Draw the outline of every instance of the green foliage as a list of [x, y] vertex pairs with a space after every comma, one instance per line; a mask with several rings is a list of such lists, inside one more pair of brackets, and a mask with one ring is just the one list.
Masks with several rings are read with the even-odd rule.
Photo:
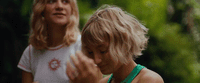
[[82, 29], [82, 28], [87, 21], [93, 13], [94, 11], [91, 7], [90, 9], [91, 6], [89, 2], [89, 0], [79, 0], [77, 1], [78, 3], [79, 10], [80, 24], [80, 29]]
[[191, 4], [189, 5], [193, 7], [193, 10], [194, 14], [192, 16], [194, 20], [194, 25], [192, 26], [194, 26], [191, 31], [191, 33], [192, 33], [195, 45], [195, 49], [194, 50], [196, 51], [196, 55], [199, 55], [197, 57], [200, 63], [200, 26], [199, 28], [200, 24], [200, 0], [194, 1], [196, 0], [191, 0], [191, 1], [187, 3]]
[[31, 8], [32, 4], [33, 1], [31, 0], [24, 0], [22, 5], [21, 8], [21, 15], [24, 16], [30, 13]]
[[[194, 79], [195, 75], [192, 74], [198, 69], [191, 68], [192, 65], [197, 64], [197, 60], [195, 58], [194, 52], [191, 46], [191, 40], [189, 40], [188, 36], [180, 33], [180, 26], [177, 24], [172, 24], [164, 26], [163, 26], [162, 30], [158, 32], [162, 32], [162, 34], [160, 34], [157, 36], [156, 36], [158, 40], [157, 41], [157, 47], [151, 48], [151, 46], [149, 46], [150, 48], [156, 51], [157, 52], [150, 54], [153, 56], [152, 60], [154, 61], [150, 61], [150, 65], [153, 67], [156, 67], [163, 70], [163, 72], [159, 72], [164, 75], [163, 77], [166, 81], [167, 83], [176, 82], [180, 83], [184, 82], [188, 83], [187, 82], [193, 81], [190, 79]], [[147, 52], [152, 52], [148, 50], [147, 50]], [[200, 75], [198, 74], [197, 74], [198, 76]], [[151, 45], [151, 40], [150, 43]], [[168, 77], [169, 76], [171, 77]]]

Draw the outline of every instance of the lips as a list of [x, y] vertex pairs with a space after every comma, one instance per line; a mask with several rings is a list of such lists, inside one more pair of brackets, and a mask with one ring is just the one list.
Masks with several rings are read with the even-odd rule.
[[64, 15], [65, 17], [65, 14], [63, 13], [55, 13], [52, 15]]

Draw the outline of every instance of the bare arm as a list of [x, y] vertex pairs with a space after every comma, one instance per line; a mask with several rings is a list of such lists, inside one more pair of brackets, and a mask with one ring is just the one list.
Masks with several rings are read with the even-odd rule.
[[22, 71], [22, 83], [32, 83], [33, 81], [33, 77], [32, 73], [26, 72], [27, 71]]

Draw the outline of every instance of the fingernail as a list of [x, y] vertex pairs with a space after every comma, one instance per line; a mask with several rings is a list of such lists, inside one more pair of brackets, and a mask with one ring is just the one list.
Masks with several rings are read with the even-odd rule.
[[80, 54], [82, 52], [80, 51], [76, 51], [76, 54]]

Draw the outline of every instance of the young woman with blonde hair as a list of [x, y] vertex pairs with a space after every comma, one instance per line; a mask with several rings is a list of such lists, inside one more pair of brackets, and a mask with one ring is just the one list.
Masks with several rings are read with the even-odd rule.
[[[81, 39], [82, 43], [82, 52], [78, 52], [76, 53], [77, 59], [73, 56], [71, 57], [76, 69], [73, 69], [70, 65], [72, 64], [68, 63], [67, 73], [70, 79], [74, 82], [78, 82], [97, 83], [97, 82], [104, 83], [163, 83], [163, 80], [161, 76], [155, 72], [146, 68], [142, 65], [138, 64], [134, 61], [137, 57], [142, 55], [142, 51], [146, 48], [148, 40], [146, 36], [148, 29], [145, 27], [130, 14], [124, 11], [120, 8], [115, 6], [111, 6], [105, 5], [95, 12], [86, 24], [82, 30], [82, 35]], [[95, 72], [99, 68], [102, 73], [105, 74], [111, 74], [99, 81], [96, 80], [97, 77]], [[79, 75], [74, 75], [77, 71]]]
[[33, 3], [32, 13], [31, 18], [31, 30], [29, 40], [30, 45], [25, 49], [19, 62], [18, 67], [23, 70], [22, 73], [22, 83], [31, 83], [34, 81], [36, 81], [40, 83], [68, 83], [69, 81], [68, 77], [65, 72], [66, 72], [66, 63], [69, 58], [70, 55], [75, 53], [76, 51], [81, 49], [81, 37], [80, 32], [78, 27], [79, 21], [79, 14], [76, 0], [34, 0]]

